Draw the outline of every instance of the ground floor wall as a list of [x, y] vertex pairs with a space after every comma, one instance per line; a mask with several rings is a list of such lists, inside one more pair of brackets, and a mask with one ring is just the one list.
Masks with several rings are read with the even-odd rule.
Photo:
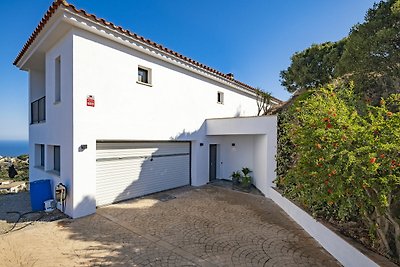
[[[216, 179], [231, 179], [231, 174], [235, 171], [239, 171], [244, 167], [252, 169], [253, 184], [267, 196], [270, 187], [275, 176], [276, 129], [267, 134], [248, 134], [229, 132], [228, 134], [208, 135], [204, 122], [197, 131], [190, 133], [183, 133], [171, 139], [157, 140], [151, 140], [135, 139], [133, 133], [127, 133], [126, 139], [118, 139], [118, 141], [125, 141], [136, 142], [151, 141], [155, 142], [160, 141], [166, 142], [171, 141], [190, 141], [190, 177], [192, 186], [199, 186], [209, 183], [210, 145], [214, 144], [217, 146], [216, 173]], [[34, 155], [30, 161], [35, 162], [35, 144], [42, 144], [41, 140], [46, 140], [46, 145], [61, 145], [61, 171], [59, 175], [31, 164], [31, 181], [38, 179], [51, 179], [54, 186], [61, 182], [67, 186], [68, 192], [66, 214], [74, 218], [85, 216], [96, 212], [96, 143], [100, 140], [104, 140], [99, 132], [94, 136], [92, 132], [75, 131], [72, 138], [64, 138], [62, 143], [57, 142], [56, 136], [48, 136], [44, 133], [37, 132], [31, 138], [30, 154]]]
[[[222, 179], [231, 179], [232, 172], [239, 171], [244, 167], [251, 168], [249, 169], [254, 170], [253, 160], [254, 156], [253, 152], [254, 142], [254, 136], [214, 136], [209, 138], [208, 137], [209, 144], [217, 144], [217, 178]], [[208, 155], [208, 161], [210, 160]]]
[[[268, 195], [268, 188], [274, 183], [272, 183], [275, 176], [275, 168], [273, 163], [269, 164], [270, 158], [267, 156], [272, 156], [274, 161], [275, 152], [268, 145], [268, 135], [227, 135], [225, 136], [212, 136], [207, 138], [207, 142], [205, 146], [206, 153], [203, 153], [201, 162], [202, 168], [208, 170], [209, 168], [209, 161], [210, 159], [208, 153], [210, 144], [217, 144], [217, 178], [231, 180], [232, 173], [236, 171], [240, 171], [245, 167], [249, 168], [252, 172], [251, 174], [253, 183], [264, 195]], [[207, 179], [197, 179], [204, 183], [208, 182], [208, 173], [200, 173]]]
[[[36, 127], [36, 129], [30, 129], [29, 146], [30, 163], [29, 166], [29, 181], [32, 182], [39, 180], [50, 180], [52, 194], [55, 198], [55, 187], [61, 183], [65, 185], [68, 190], [64, 210], [66, 214], [73, 216], [74, 207], [73, 190], [73, 173], [72, 152], [72, 138], [61, 138], [58, 134], [49, 132], [46, 127]], [[60, 149], [60, 171], [54, 171], [54, 146], [58, 146]], [[44, 159], [43, 166], [41, 164], [41, 153], [44, 152], [43, 159]], [[39, 148], [42, 144], [44, 147], [43, 151]]]

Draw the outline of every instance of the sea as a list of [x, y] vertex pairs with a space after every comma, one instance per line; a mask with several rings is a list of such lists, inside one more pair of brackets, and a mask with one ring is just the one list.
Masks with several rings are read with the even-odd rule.
[[0, 140], [0, 156], [4, 156], [15, 157], [24, 154], [28, 154], [29, 150], [29, 143], [27, 140], [22, 141]]

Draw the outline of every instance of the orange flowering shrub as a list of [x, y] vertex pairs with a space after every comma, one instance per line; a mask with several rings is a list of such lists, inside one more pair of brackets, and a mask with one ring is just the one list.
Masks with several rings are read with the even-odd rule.
[[[393, 95], [389, 98], [380, 102], [380, 106], [371, 106], [355, 97], [351, 86], [342, 86], [338, 88], [330, 86], [316, 90], [307, 98], [297, 102], [293, 108], [288, 111], [291, 119], [279, 126], [286, 129], [284, 138], [289, 139], [293, 145], [291, 165], [285, 172], [281, 172], [277, 181], [278, 186], [283, 189], [286, 196], [298, 201], [316, 216], [345, 220], [361, 220], [370, 231], [370, 236], [380, 248], [398, 258], [400, 254], [400, 116], [399, 108], [400, 104], [400, 95]], [[282, 167], [278, 158], [278, 170]]]

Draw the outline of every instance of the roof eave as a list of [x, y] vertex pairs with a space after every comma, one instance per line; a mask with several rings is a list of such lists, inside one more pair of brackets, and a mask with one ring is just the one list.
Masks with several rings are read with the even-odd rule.
[[26, 55], [28, 51], [28, 50], [32, 50], [31, 48], [34, 43], [37, 43], [36, 40], [42, 32], [45, 27], [50, 19], [54, 16], [53, 15], [61, 5], [69, 5], [63, 0], [56, 0], [58, 1], [54, 1], [45, 14], [41, 20], [38, 25], [32, 33], [15, 59], [13, 63], [13, 65], [17, 66], [18, 68], [22, 69], [24, 64], [21, 64], [21, 59], [25, 58], [24, 63], [28, 57]]
[[250, 95], [254, 97], [256, 96], [256, 90], [248, 86], [242, 86], [240, 82], [230, 78], [226, 78], [213, 72], [203, 68], [193, 63], [183, 59], [173, 54], [169, 53], [158, 47], [134, 37], [123, 33], [116, 29], [100, 23], [96, 20], [94, 20], [75, 12], [69, 9], [65, 9], [65, 14], [69, 14], [69, 18], [67, 17], [65, 21], [75, 27], [108, 39], [146, 54], [152, 57], [155, 57], [161, 60], [185, 69], [189, 71], [203, 76]]
[[[257, 89], [232, 78], [229, 74], [225, 74], [178, 53], [152, 41], [115, 25], [111, 22], [108, 22], [101, 18], [97, 18], [95, 15], [87, 13], [86, 11], [79, 9], [63, 0], [58, 0], [53, 2], [36, 28], [14, 61], [13, 64], [17, 66], [18, 68], [23, 69], [27, 61], [45, 39], [46, 35], [44, 32], [48, 34], [55, 27], [46, 27], [50, 20], [53, 21], [54, 13], [62, 6], [64, 11], [96, 24], [100, 26], [132, 40], [133, 42], [142, 44], [142, 46], [155, 51], [173, 59], [171, 62], [177, 61], [183, 63], [189, 70], [193, 71], [192, 68], [199, 70], [208, 78], [212, 77], [215, 80], [228, 86], [239, 90], [255, 97], [256, 95]], [[281, 103], [282, 101], [274, 97], [271, 99], [277, 103]], [[67, 22], [71, 23], [71, 20], [65, 19]], [[143, 48], [142, 52], [147, 50]]]

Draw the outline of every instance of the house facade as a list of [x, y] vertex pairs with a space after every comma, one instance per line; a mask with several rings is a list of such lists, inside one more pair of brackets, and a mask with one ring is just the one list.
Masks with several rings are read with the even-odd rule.
[[[13, 63], [29, 73], [29, 98], [30, 181], [49, 178], [54, 186], [62, 182], [67, 188], [65, 212], [73, 218], [84, 216], [95, 212], [96, 207], [131, 198], [186, 185], [201, 186], [214, 179], [229, 179], [232, 172], [247, 166], [253, 170], [254, 183], [266, 196], [274, 178], [276, 142], [276, 117], [257, 117], [256, 89], [234, 79], [232, 74], [224, 74], [77, 8], [63, 1], [55, 1]], [[280, 103], [278, 99], [273, 98], [273, 104]]]

